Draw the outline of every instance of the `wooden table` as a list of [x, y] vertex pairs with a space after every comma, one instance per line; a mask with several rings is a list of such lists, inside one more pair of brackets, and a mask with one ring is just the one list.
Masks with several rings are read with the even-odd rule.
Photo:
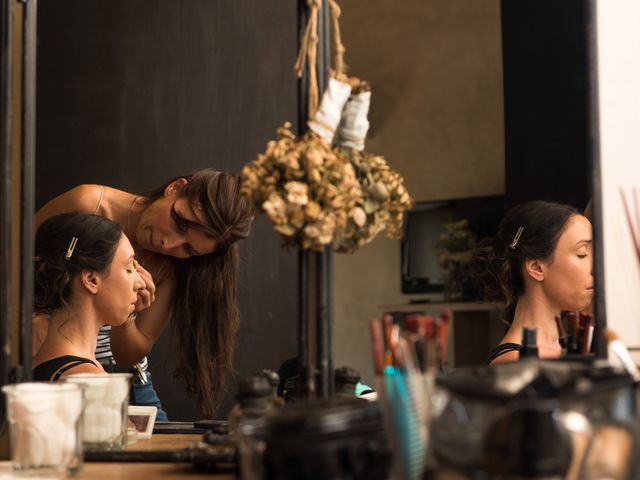
[[[209, 472], [200, 472], [189, 464], [157, 463], [122, 463], [108, 462], [102, 463], [86, 462], [78, 475], [72, 478], [80, 480], [86, 480], [153, 479], [182, 479], [195, 480], [200, 479], [231, 480], [236, 477], [232, 474], [213, 474]], [[202, 434], [156, 434], [149, 440], [139, 440], [126, 448], [130, 450], [137, 450], [152, 451], [181, 449], [202, 439]], [[3, 460], [0, 464], [0, 479], [11, 478], [11, 463]]]

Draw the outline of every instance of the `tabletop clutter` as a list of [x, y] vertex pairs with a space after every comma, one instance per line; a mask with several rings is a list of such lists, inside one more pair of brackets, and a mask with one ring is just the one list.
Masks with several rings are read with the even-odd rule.
[[75, 473], [82, 467], [83, 451], [121, 449], [127, 445], [128, 418], [127, 413], [131, 374], [96, 375], [92, 374], [76, 374], [65, 377], [63, 382], [55, 383], [34, 382], [3, 386], [7, 399], [7, 415], [11, 431], [12, 461], [14, 470], [26, 475], [62, 476]]
[[191, 463], [210, 472], [230, 471], [248, 480], [295, 479], [446, 479], [445, 471], [463, 479], [510, 478], [557, 479], [637, 478], [640, 454], [637, 381], [631, 373], [593, 355], [571, 355], [547, 361], [528, 354], [520, 361], [446, 371], [446, 345], [451, 312], [445, 311], [438, 317], [412, 315], [397, 323], [389, 316], [371, 322], [371, 339], [376, 376], [373, 396], [358, 397], [359, 372], [345, 366], [334, 370], [334, 395], [327, 399], [304, 399], [296, 390], [296, 376], [281, 379], [275, 372], [265, 369], [239, 381], [235, 406], [226, 421], [199, 422], [205, 436], [185, 450], [161, 452], [127, 449], [128, 375], [75, 375], [58, 384], [28, 383], [4, 386], [12, 445], [12, 465], [17, 474], [65, 476], [79, 472], [84, 456], [90, 461]]

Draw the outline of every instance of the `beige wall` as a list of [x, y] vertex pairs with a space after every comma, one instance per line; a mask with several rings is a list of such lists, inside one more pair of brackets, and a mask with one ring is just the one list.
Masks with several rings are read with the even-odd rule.
[[[342, 33], [350, 75], [367, 79], [372, 85], [371, 125], [366, 150], [384, 155], [392, 166], [404, 176], [409, 191], [416, 200], [464, 197], [504, 193], [504, 156], [500, 14], [500, 0], [405, 0], [398, 2], [387, 0], [342, 0]], [[335, 255], [334, 281], [335, 365], [351, 365], [362, 373], [365, 381], [373, 381], [368, 325], [370, 319], [380, 315], [380, 306], [407, 302], [409, 298], [400, 293], [400, 243], [380, 237], [353, 255]]]

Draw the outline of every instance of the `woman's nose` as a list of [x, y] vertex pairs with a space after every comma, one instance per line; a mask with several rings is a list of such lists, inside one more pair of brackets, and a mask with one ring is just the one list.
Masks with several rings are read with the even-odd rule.
[[178, 234], [170, 234], [163, 237], [161, 244], [162, 248], [165, 252], [169, 252], [179, 247], [184, 244], [185, 240], [183, 236]]

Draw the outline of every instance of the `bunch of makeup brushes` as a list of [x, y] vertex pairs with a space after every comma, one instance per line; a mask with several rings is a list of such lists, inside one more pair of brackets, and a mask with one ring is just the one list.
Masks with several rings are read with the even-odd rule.
[[377, 319], [371, 321], [372, 350], [379, 393], [385, 403], [396, 449], [396, 473], [400, 478], [413, 479], [421, 479], [426, 465], [426, 456], [428, 445], [428, 433], [430, 413], [430, 402], [434, 387], [435, 372], [442, 369], [446, 362], [446, 358], [449, 327], [452, 317], [451, 311], [445, 308], [437, 318], [427, 315], [410, 314], [405, 317], [401, 325], [394, 322], [391, 315], [385, 315], [382, 322]]
[[586, 354], [590, 352], [594, 331], [594, 321], [591, 315], [569, 311], [563, 311], [560, 317], [555, 318], [558, 330], [560, 343], [564, 354]]

